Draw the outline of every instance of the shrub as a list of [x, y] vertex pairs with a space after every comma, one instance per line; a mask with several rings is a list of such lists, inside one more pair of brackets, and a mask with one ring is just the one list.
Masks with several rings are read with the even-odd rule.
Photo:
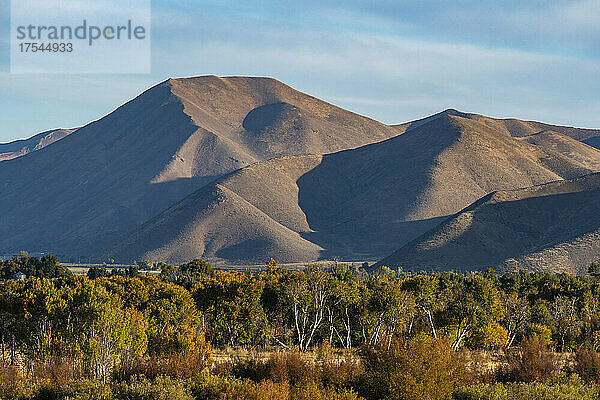
[[14, 365], [10, 365], [2, 363], [0, 363], [0, 387], [9, 386], [15, 383], [19, 380], [20, 376], [20, 371], [18, 367]]
[[331, 355], [331, 343], [326, 339], [317, 347], [316, 352], [316, 359], [321, 362], [325, 362], [328, 361]]
[[592, 348], [588, 346], [582, 346], [577, 351], [575, 355], [575, 360], [574, 369], [577, 374], [586, 381], [600, 383], [600, 354]]
[[192, 386], [192, 394], [194, 398], [205, 400], [220, 399], [222, 394], [227, 390], [231, 384], [231, 379], [205, 372], [198, 377], [194, 382]]
[[272, 355], [268, 361], [270, 374], [270, 378], [277, 382], [289, 382], [292, 386], [300, 383], [314, 381], [318, 378], [318, 372], [315, 365], [312, 361], [306, 360], [299, 352], [290, 352], [288, 353], [280, 353]]
[[249, 379], [255, 382], [259, 382], [267, 379], [271, 376], [270, 367], [268, 360], [263, 360], [256, 356], [245, 359], [239, 359], [219, 365], [216, 369], [218, 373], [224, 376], [230, 375], [242, 379]]
[[311, 361], [304, 358], [301, 353], [294, 352], [274, 353], [266, 360], [255, 357], [244, 359], [240, 359], [218, 364], [215, 369], [216, 374], [224, 377], [231, 376], [242, 379], [249, 379], [255, 382], [259, 382], [265, 380], [270, 379], [276, 382], [287, 382], [293, 385], [301, 382], [312, 381], [318, 378], [317, 366]]
[[349, 388], [357, 381], [364, 372], [361, 362], [352, 353], [348, 352], [346, 355], [345, 359], [338, 362], [331, 361], [323, 362], [319, 367], [320, 380], [323, 385], [327, 387], [336, 387], [340, 388], [344, 387]]
[[12, 384], [8, 387], [4, 386], [0, 388], [0, 399], [6, 400], [19, 399], [25, 400], [29, 399], [34, 400], [49, 400], [53, 399], [78, 400], [107, 400], [112, 399], [110, 387], [99, 382], [95, 382], [87, 380], [81, 380], [65, 383], [58, 386], [46, 382], [21, 380]]
[[235, 380], [231, 381], [212, 382], [219, 390], [206, 390], [206, 382], [203, 393], [195, 393], [198, 399], [206, 399], [210, 400], [214, 399], [249, 400], [358, 400], [359, 398], [355, 392], [346, 389], [326, 388], [320, 385], [316, 382], [306, 382], [292, 387], [288, 382], [274, 382], [270, 380], [259, 382]]
[[13, 399], [28, 399], [32, 398], [39, 388], [39, 385], [32, 382], [27, 382], [23, 380], [17, 380], [8, 384], [3, 382], [0, 386], [0, 399], [4, 400]]
[[122, 382], [114, 386], [113, 393], [114, 400], [120, 399], [125, 400], [193, 400], [191, 393], [190, 385], [186, 381], [174, 379], [168, 376], [159, 376], [153, 382], [142, 376], [131, 377], [133, 378], [128, 382]]
[[450, 398], [453, 388], [459, 377], [460, 368], [456, 353], [452, 350], [449, 342], [444, 339], [430, 339], [423, 338], [404, 342], [396, 342], [389, 349], [379, 348], [374, 350], [368, 349], [361, 351], [366, 372], [359, 384], [359, 393], [368, 399], [418, 399], [429, 400]]
[[522, 341], [520, 348], [514, 348], [506, 354], [507, 368], [505, 377], [510, 380], [526, 382], [540, 381], [542, 382], [546, 381], [555, 373], [559, 373], [558, 357], [552, 350], [543, 338], [537, 335], [533, 335]]
[[453, 400], [597, 400], [600, 396], [600, 387], [596, 385], [593, 386], [574, 383], [565, 383], [552, 385], [539, 382], [530, 383], [486, 384], [464, 386], [456, 389], [453, 395]]
[[265, 360], [256, 356], [217, 364], [212, 372], [223, 377], [230, 376], [241, 379], [247, 379], [257, 382], [272, 380], [279, 383], [287, 382], [293, 385], [302, 384], [310, 381], [314, 381], [325, 387], [350, 387], [364, 371], [357, 357], [348, 351], [344, 360], [331, 360], [329, 356], [325, 361], [318, 357], [316, 362], [304, 358], [301, 353], [284, 353], [272, 354], [269, 359]]
[[359, 399], [356, 393], [352, 390], [345, 389], [327, 388], [320, 387], [316, 382], [308, 382], [296, 387], [292, 391], [292, 399], [297, 400], [355, 400]]
[[73, 364], [73, 363], [63, 360], [52, 360], [54, 361], [35, 363], [33, 366], [31, 376], [33, 380], [46, 382], [56, 387], [60, 387], [79, 378], [83, 375], [82, 371], [77, 371]]
[[228, 384], [225, 388], [219, 395], [219, 399], [227, 399], [236, 400], [240, 399], [249, 400], [270, 400], [274, 399], [279, 400], [289, 400], [291, 397], [289, 384], [287, 382], [279, 383], [271, 381], [265, 381], [258, 383], [248, 381], [241, 381]]
[[167, 376], [185, 379], [194, 379], [206, 369], [210, 364], [212, 356], [210, 352], [190, 352], [188, 353], [174, 353], [166, 357], [153, 356], [144, 359], [138, 358], [130, 360], [128, 362], [121, 364], [119, 368], [114, 371], [113, 375], [113, 379], [117, 381], [125, 381], [137, 375], [143, 376], [149, 379], [154, 379], [159, 376]]

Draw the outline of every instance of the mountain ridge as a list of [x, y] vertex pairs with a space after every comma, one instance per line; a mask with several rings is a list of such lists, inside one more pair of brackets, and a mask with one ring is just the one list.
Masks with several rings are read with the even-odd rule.
[[450, 109], [427, 118], [396, 126], [385, 125], [320, 100], [270, 78], [203, 76], [162, 81], [104, 117], [40, 150], [0, 163], [0, 209], [12, 211], [0, 214], [0, 254], [23, 250], [57, 253], [63, 257], [87, 256], [97, 260], [115, 258], [123, 262], [141, 258], [178, 263], [201, 257], [217, 263], [261, 263], [272, 256], [282, 262], [308, 262], [321, 259], [362, 260], [381, 259], [442, 224], [492, 192], [522, 188], [589, 175], [600, 170], [600, 151], [584, 143], [600, 135], [599, 131], [556, 126], [532, 121], [500, 120]]
[[[297, 233], [293, 242], [297, 243], [300, 237], [320, 247], [318, 257], [313, 249], [296, 253], [274, 251], [269, 253], [243, 245], [245, 236], [238, 234], [235, 223], [224, 223], [220, 229], [211, 233], [223, 247], [208, 247], [200, 239], [192, 245], [183, 236], [177, 237], [179, 224], [168, 220], [187, 220], [182, 215], [196, 215], [201, 211], [194, 202], [185, 200], [174, 205], [158, 217], [160, 226], [172, 226], [169, 241], [152, 234], [148, 226], [129, 234], [123, 241], [125, 250], [140, 249], [145, 245], [159, 250], [140, 251], [136, 254], [125, 252], [127, 257], [157, 259], [158, 254], [173, 262], [183, 262], [175, 254], [191, 254], [221, 263], [254, 263], [270, 255], [284, 262], [311, 261], [321, 258], [357, 259], [382, 257], [393, 250], [395, 243], [405, 242], [433, 227], [443, 219], [496, 188], [518, 188], [586, 174], [594, 171], [553, 150], [547, 150], [498, 132], [479, 122], [455, 116], [444, 116], [430, 121], [401, 135], [376, 143], [324, 155], [311, 155], [277, 158], [250, 165], [221, 178], [198, 191], [202, 192], [224, 187], [277, 223]], [[195, 218], [186, 229], [203, 238], [211, 231], [207, 228], [217, 216], [211, 214], [201, 218]], [[451, 182], [445, 164], [452, 164], [455, 183]], [[240, 224], [256, 225], [256, 221], [241, 219]], [[236, 253], [229, 248], [236, 246], [244, 251]], [[287, 175], [281, 171], [294, 170], [295, 174]], [[222, 237], [237, 238], [227, 241]]]
[[6, 143], [0, 143], [0, 162], [23, 156], [31, 152], [39, 150], [63, 138], [76, 131], [78, 128], [68, 129], [59, 128], [51, 130], [45, 131], [26, 139], [17, 140]]
[[[180, 80], [168, 80], [154, 86], [99, 120], [90, 123], [52, 145], [29, 155], [2, 162], [0, 168], [0, 209], [13, 211], [2, 215], [0, 222], [0, 249], [4, 254], [26, 249], [63, 254], [89, 255], [96, 248], [149, 219], [195, 190], [222, 175], [259, 160], [254, 155], [270, 157], [270, 152], [280, 154], [281, 150], [260, 146], [251, 147], [241, 140], [243, 116], [271, 99], [293, 103], [307, 115], [309, 126], [296, 131], [294, 138], [301, 138], [324, 126], [328, 128], [321, 146], [312, 150], [327, 152], [360, 145], [396, 135], [394, 129], [313, 98], [272, 79], [222, 78], [209, 76]], [[327, 140], [327, 135], [343, 131], [347, 140], [336, 143]], [[316, 112], [336, 116], [337, 120], [321, 121], [314, 116]], [[308, 152], [300, 144], [289, 153]], [[188, 98], [203, 105], [199, 109]], [[277, 126], [269, 132], [277, 132]]]
[[600, 174], [597, 173], [569, 180], [557, 181], [522, 189], [493, 192], [462, 210], [446, 221], [398, 250], [376, 264], [374, 270], [384, 265], [409, 269], [434, 270], [481, 270], [491, 266], [499, 271], [511, 271], [517, 269], [560, 272], [580, 274], [587, 272], [587, 266], [600, 258], [600, 213], [594, 206], [600, 197]]
[[523, 137], [535, 135], [543, 131], [554, 131], [596, 148], [600, 148], [598, 145], [600, 141], [600, 129], [571, 127], [567, 126], [551, 124], [530, 120], [521, 120], [514, 118], [495, 118], [489, 117], [479, 114], [460, 111], [452, 108], [450, 108], [433, 115], [413, 121], [403, 123], [391, 126], [402, 132], [413, 129], [428, 121], [447, 115], [458, 116], [479, 121], [487, 124], [498, 129], [499, 128], [508, 132], [514, 137]]

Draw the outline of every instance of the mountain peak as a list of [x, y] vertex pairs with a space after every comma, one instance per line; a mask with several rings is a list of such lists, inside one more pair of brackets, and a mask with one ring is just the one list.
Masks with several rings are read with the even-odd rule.
[[[335, 106], [293, 89], [274, 79], [259, 77], [230, 77], [202, 76], [190, 78], [169, 79], [146, 91], [105, 117], [77, 130], [77, 134], [14, 162], [0, 163], [0, 209], [15, 211], [3, 216], [0, 228], [0, 255], [26, 249], [63, 254], [93, 254], [97, 247], [136, 227], [184, 197], [219, 177], [253, 163], [285, 155], [332, 153], [384, 140], [399, 134], [393, 128]], [[38, 229], [41, 218], [51, 229]], [[245, 129], [244, 120], [250, 116], [250, 129]]]
[[11, 210], [0, 215], [0, 255], [25, 249], [77, 258], [82, 255], [117, 258], [127, 262], [129, 257], [178, 262], [200, 257], [214, 261], [252, 263], [273, 257], [282, 261], [308, 261], [316, 259], [373, 260], [389, 254], [490, 192], [523, 188], [600, 171], [600, 152], [580, 142], [600, 136], [600, 132], [514, 120], [499, 120], [452, 109], [395, 128], [306, 95], [274, 79], [261, 77], [218, 77], [213, 75], [166, 80], [106, 116], [83, 127], [67, 138], [21, 158], [0, 163], [0, 210]]

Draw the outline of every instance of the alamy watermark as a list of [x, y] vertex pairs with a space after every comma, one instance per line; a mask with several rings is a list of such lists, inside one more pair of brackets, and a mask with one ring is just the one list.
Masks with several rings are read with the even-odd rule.
[[150, 73], [150, 0], [130, 0], [126, 2], [119, 0], [13, 0], [11, 7], [11, 72], [16, 73]]

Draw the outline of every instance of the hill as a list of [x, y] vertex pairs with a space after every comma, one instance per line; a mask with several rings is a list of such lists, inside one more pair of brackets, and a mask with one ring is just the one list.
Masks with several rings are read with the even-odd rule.
[[551, 131], [589, 145], [596, 148], [600, 148], [600, 129], [595, 129], [579, 128], [548, 124], [535, 121], [525, 121], [512, 118], [498, 119], [472, 113], [467, 113], [452, 109], [447, 109], [437, 114], [421, 119], [393, 126], [401, 133], [419, 126], [434, 119], [448, 115], [471, 119], [487, 125], [493, 129], [502, 131], [507, 133], [514, 137], [526, 137], [535, 135], [545, 131]]
[[480, 270], [491, 267], [503, 272], [518, 269], [574, 273], [586, 273], [589, 264], [600, 259], [600, 212], [597, 205], [600, 200], [600, 173], [575, 179], [555, 182], [518, 190], [494, 192], [482, 198], [435, 228], [378, 263], [375, 268], [383, 265], [414, 270], [447, 270], [451, 269], [468, 270]]
[[200, 257], [219, 263], [255, 264], [272, 257], [284, 262], [303, 262], [320, 259], [367, 260], [382, 258], [428, 231], [473, 202], [493, 191], [509, 190], [580, 177], [600, 170], [600, 152], [584, 143], [600, 136], [598, 131], [549, 125], [537, 122], [502, 120], [451, 110], [402, 125], [389, 126], [331, 105], [269, 78], [203, 76], [198, 78], [170, 79], [150, 89], [113, 112], [30, 154], [0, 162], [0, 210], [10, 210], [0, 214], [0, 255], [25, 250], [59, 254], [63, 259], [85, 257], [100, 261], [111, 257], [123, 262], [144, 258], [174, 262]]
[[571, 149], [572, 156], [513, 137], [506, 131], [472, 119], [449, 114], [432, 119], [391, 139], [353, 149], [330, 154], [279, 158], [254, 164], [207, 185], [120, 240], [120, 245], [107, 249], [107, 254], [126, 259], [141, 258], [179, 262], [198, 256], [217, 262], [252, 264], [273, 257], [283, 262], [306, 261], [322, 258], [335, 258], [350, 260], [380, 258], [430, 229], [469, 204], [494, 190], [519, 188], [590, 174], [600, 160], [600, 152], [582, 144]]
[[14, 141], [7, 143], [0, 144], [0, 161], [8, 160], [22, 156], [31, 152], [39, 150], [61, 139], [74, 132], [77, 129], [56, 129], [40, 133], [28, 139]]
[[83, 127], [52, 145], [27, 155], [0, 163], [0, 255], [24, 249], [47, 252], [74, 257], [93, 254], [96, 248], [144, 222], [209, 182], [225, 174], [255, 162], [282, 155], [332, 152], [386, 139], [398, 134], [393, 128], [344, 110], [293, 89], [273, 79], [205, 76], [196, 78], [168, 80], [150, 89], [105, 117]]

